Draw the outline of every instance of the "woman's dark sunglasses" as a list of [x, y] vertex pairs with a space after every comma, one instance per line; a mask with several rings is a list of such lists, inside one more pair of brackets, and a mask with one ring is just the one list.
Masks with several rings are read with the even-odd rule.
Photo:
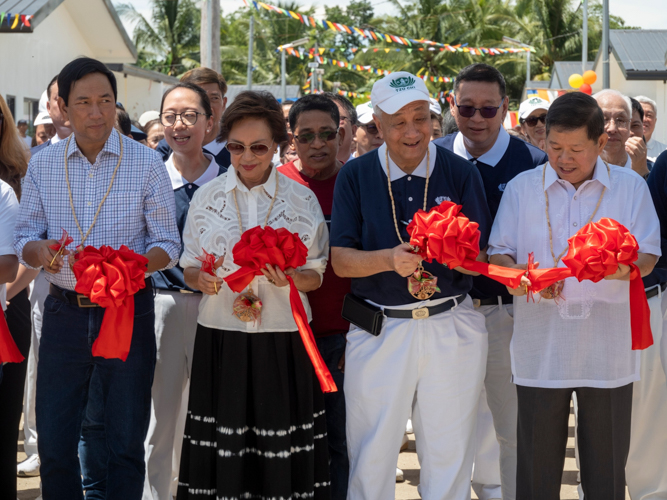
[[368, 134], [374, 135], [378, 134], [378, 129], [376, 125], [374, 124], [362, 124], [361, 127], [363, 127]]
[[235, 155], [242, 155], [245, 151], [246, 148], [250, 149], [251, 153], [257, 156], [262, 156], [266, 155], [269, 151], [270, 147], [264, 144], [254, 144], [250, 146], [246, 146], [242, 144], [233, 142], [231, 143], [228, 142], [225, 146], [229, 153]]
[[328, 131], [317, 133], [306, 133], [294, 136], [297, 142], [301, 144], [308, 144], [312, 143], [315, 139], [316, 136], [322, 141], [328, 142], [333, 140], [337, 137], [338, 130], [333, 131]]
[[546, 123], [546, 113], [539, 116], [526, 118], [524, 121], [529, 127], [535, 127], [538, 123], [538, 121], [544, 123]]
[[495, 117], [502, 104], [497, 107], [490, 106], [486, 106], [481, 108], [475, 108], [474, 106], [464, 105], [457, 105], [455, 96], [453, 96], [455, 105], [457, 106], [459, 115], [466, 118], [472, 118], [478, 110], [481, 116], [488, 119]]

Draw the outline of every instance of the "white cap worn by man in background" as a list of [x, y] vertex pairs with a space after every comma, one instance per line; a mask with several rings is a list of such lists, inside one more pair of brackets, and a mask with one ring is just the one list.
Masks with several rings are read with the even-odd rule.
[[550, 103], [540, 97], [534, 96], [522, 102], [519, 109], [519, 119], [521, 126], [521, 131], [531, 144], [545, 151], [546, 129], [546, 116]]
[[429, 110], [430, 108], [432, 131], [431, 136], [431, 140], [439, 138], [443, 136], [443, 121], [442, 108], [439, 102], [435, 98], [430, 98], [430, 103]]
[[373, 110], [371, 101], [367, 102], [356, 106], [357, 118], [357, 127], [355, 136], [357, 147], [354, 156], [358, 157], [381, 146], [384, 142], [382, 134], [377, 127], [373, 119]]

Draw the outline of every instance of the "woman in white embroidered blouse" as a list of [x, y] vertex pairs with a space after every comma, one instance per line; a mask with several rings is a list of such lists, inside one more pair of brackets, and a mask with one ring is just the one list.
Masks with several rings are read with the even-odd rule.
[[[183, 236], [184, 250], [180, 261], [187, 285], [204, 293], [199, 312], [191, 378], [190, 396], [179, 478], [178, 499], [200, 498], [202, 492], [219, 498], [292, 497], [296, 495], [319, 499], [329, 498], [328, 454], [323, 396], [291, 312], [287, 276], [291, 276], [298, 290], [310, 321], [311, 313], [306, 293], [320, 287], [329, 251], [327, 226], [317, 199], [309, 189], [277, 172], [271, 160], [278, 147], [288, 140], [281, 106], [270, 93], [248, 91], [240, 94], [225, 112], [219, 140], [226, 140], [233, 168], [198, 190], [192, 200]], [[223, 280], [240, 268], [233, 261], [232, 250], [243, 232], [259, 225], [283, 228], [298, 234], [308, 251], [306, 264], [298, 269], [288, 268], [283, 271], [267, 264], [262, 276], [256, 276], [240, 297]], [[216, 277], [200, 270], [202, 249], [216, 256]], [[252, 318], [239, 312], [239, 301], [261, 310], [261, 316]]]

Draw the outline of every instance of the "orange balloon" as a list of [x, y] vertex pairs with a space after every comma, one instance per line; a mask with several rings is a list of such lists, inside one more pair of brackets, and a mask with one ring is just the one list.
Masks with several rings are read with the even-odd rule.
[[595, 72], [596, 71], [588, 70], [587, 71], [583, 73], [583, 78], [584, 84], [591, 85], [595, 83], [597, 79], [597, 76]]
[[592, 93], [592, 89], [590, 85], [585, 83], [579, 87], [579, 89], [580, 91], [586, 94], [591, 95]]

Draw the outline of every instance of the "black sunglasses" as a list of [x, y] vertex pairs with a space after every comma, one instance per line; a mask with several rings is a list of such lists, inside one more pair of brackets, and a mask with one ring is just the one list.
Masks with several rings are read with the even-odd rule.
[[338, 128], [334, 131], [328, 131], [317, 133], [306, 133], [293, 136], [300, 144], [308, 144], [312, 143], [317, 136], [321, 141], [327, 142], [335, 139], [338, 133]]
[[377, 126], [374, 124], [368, 123], [370, 124], [364, 124], [360, 125], [368, 134], [375, 135], [379, 133]]
[[470, 118], [474, 116], [477, 111], [479, 111], [481, 116], [488, 119], [495, 117], [502, 104], [497, 107], [490, 106], [486, 106], [481, 108], [475, 108], [474, 106], [464, 105], [458, 105], [456, 102], [456, 98], [453, 94], [455, 104], [458, 109], [459, 115], [466, 118]]
[[528, 117], [522, 121], [530, 127], [535, 127], [538, 123], [538, 121], [544, 123], [546, 123], [546, 118], [547, 114], [546, 113], [535, 117]]

